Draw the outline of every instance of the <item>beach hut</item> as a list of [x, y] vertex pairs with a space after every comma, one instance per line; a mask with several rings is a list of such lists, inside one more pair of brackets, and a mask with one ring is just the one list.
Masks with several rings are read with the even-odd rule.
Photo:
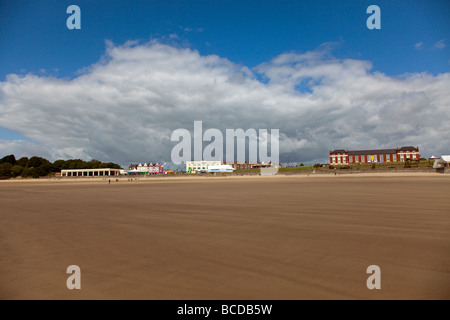
[[437, 173], [450, 173], [450, 155], [443, 155], [442, 157], [434, 161], [433, 168], [435, 168]]

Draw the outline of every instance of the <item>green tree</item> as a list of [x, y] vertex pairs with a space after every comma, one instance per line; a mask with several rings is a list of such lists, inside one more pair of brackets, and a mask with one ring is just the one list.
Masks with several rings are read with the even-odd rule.
[[3, 179], [7, 179], [11, 177], [11, 173], [12, 165], [9, 163], [2, 163], [4, 164], [0, 164], [0, 178]]
[[24, 169], [23, 167], [19, 165], [16, 165], [12, 167], [10, 173], [11, 171], [11, 176], [13, 177], [17, 177], [21, 175]]
[[117, 169], [121, 169], [121, 166], [117, 164], [110, 162], [106, 163], [101, 163], [99, 167], [100, 168], [108, 168]]
[[24, 169], [21, 175], [24, 178], [28, 177], [39, 178], [39, 173], [37, 169], [33, 167], [31, 168], [24, 168]]
[[19, 159], [16, 164], [20, 166], [25, 168], [28, 164], [29, 159], [27, 158], [29, 157], [23, 157]]
[[38, 170], [35, 168], [31, 168], [31, 177], [34, 178], [39, 178], [40, 176]]
[[31, 176], [30, 173], [30, 168], [26, 167], [22, 170], [21, 176], [22, 178], [26, 178], [30, 176]]
[[65, 160], [56, 160], [52, 165], [52, 172], [59, 172], [64, 169], [67, 169], [67, 164]]
[[80, 159], [70, 159], [72, 160], [67, 160], [67, 165], [69, 166], [65, 169], [86, 169], [86, 162]]
[[32, 158], [23, 157], [18, 160], [16, 160], [14, 155], [10, 155], [0, 159], [1, 171], [0, 175], [4, 178], [15, 177], [19, 176], [26, 177], [32, 177], [37, 178], [40, 176], [45, 176], [53, 172], [59, 172], [64, 169], [87, 169], [110, 168], [121, 169], [121, 166], [112, 162], [104, 163], [98, 160], [94, 159], [87, 162], [80, 159], [57, 160], [53, 163], [44, 158], [35, 156], [31, 157]]
[[100, 168], [101, 162], [95, 159], [92, 160], [87, 163], [87, 168], [90, 169], [96, 169]]
[[40, 157], [34, 156], [33, 157], [29, 159], [28, 164], [29, 167], [37, 168], [43, 164], [44, 163], [48, 163], [48, 160], [45, 159]]
[[45, 176], [51, 173], [52, 171], [52, 164], [50, 163], [43, 163], [42, 165], [37, 168], [37, 173], [38, 171], [39, 176]]
[[0, 164], [4, 164], [7, 163], [11, 164], [12, 166], [16, 164], [16, 160], [14, 155], [12, 154], [7, 156], [6, 156], [1, 159], [0, 160]]

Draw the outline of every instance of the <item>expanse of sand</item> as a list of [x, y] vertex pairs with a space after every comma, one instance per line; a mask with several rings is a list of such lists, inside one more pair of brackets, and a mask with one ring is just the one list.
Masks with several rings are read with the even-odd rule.
[[[331, 176], [218, 177], [202, 178], [154, 178], [129, 181], [125, 178], [119, 182], [85, 179], [8, 181], [0, 182], [0, 299], [336, 299], [450, 299], [450, 175], [418, 174], [370, 174]], [[81, 290], [68, 290], [66, 269], [70, 264], [81, 267]], [[381, 290], [368, 290], [366, 268], [377, 264], [381, 269]]]

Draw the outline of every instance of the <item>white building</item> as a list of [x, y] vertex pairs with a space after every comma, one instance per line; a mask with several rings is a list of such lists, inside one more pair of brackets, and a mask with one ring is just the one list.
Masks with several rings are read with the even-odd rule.
[[208, 172], [211, 173], [231, 173], [235, 171], [237, 169], [235, 169], [230, 165], [211, 165], [209, 166], [208, 167]]
[[186, 164], [186, 172], [190, 172], [194, 171], [199, 172], [207, 172], [209, 166], [218, 166], [222, 165], [222, 162], [220, 161], [205, 161], [201, 160], [203, 161], [187, 161]]
[[117, 169], [106, 168], [102, 168], [100, 169], [69, 169], [61, 170], [61, 176], [64, 177], [95, 177], [114, 176], [118, 176], [121, 170]]

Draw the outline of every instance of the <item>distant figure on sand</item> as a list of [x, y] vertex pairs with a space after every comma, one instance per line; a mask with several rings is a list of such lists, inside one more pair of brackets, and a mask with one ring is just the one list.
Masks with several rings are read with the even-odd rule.
[[111, 180], [109, 179], [108, 181], [110, 185]]

